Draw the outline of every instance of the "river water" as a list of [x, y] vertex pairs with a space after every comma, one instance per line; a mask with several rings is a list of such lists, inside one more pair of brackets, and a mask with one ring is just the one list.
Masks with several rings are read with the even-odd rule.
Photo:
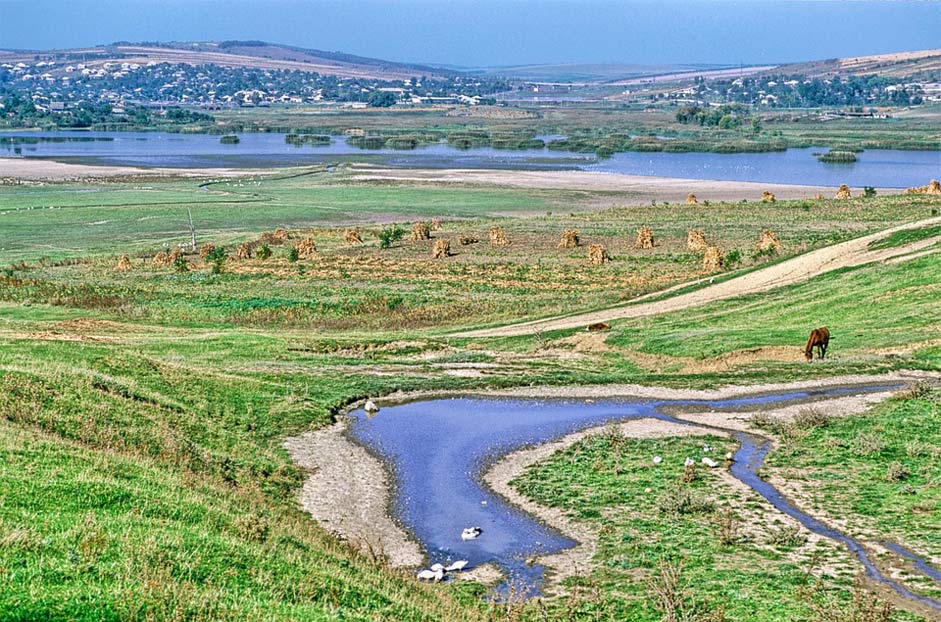
[[[680, 402], [608, 400], [594, 402], [534, 399], [460, 398], [413, 402], [384, 408], [372, 417], [361, 410], [351, 413], [350, 437], [376, 453], [390, 468], [394, 477], [393, 514], [420, 542], [430, 563], [467, 559], [472, 567], [491, 562], [503, 569], [518, 592], [539, 594], [545, 568], [525, 563], [530, 556], [553, 553], [574, 546], [575, 542], [504, 500], [481, 483], [483, 473], [497, 460], [515, 450], [552, 441], [578, 431], [610, 423], [648, 417], [689, 425], [662, 412], [665, 407], [681, 405], [717, 410], [886, 390], [886, 385], [847, 388], [832, 388], [717, 401], [690, 401]], [[882, 573], [859, 542], [803, 512], [758, 475], [771, 445], [761, 436], [716, 428], [717, 433], [730, 433], [741, 443], [730, 472], [781, 511], [799, 520], [807, 529], [847, 547], [857, 558], [868, 576], [890, 587], [904, 597], [941, 611], [941, 603], [913, 593]], [[937, 581], [939, 570], [898, 544], [885, 543], [911, 559], [924, 577]], [[480, 526], [484, 533], [476, 540], [462, 541], [463, 528]]]
[[602, 160], [593, 155], [543, 149], [516, 151], [485, 147], [461, 150], [443, 143], [425, 146], [412, 150], [366, 150], [350, 145], [343, 136], [333, 137], [330, 145], [290, 145], [280, 133], [240, 133], [240, 142], [234, 145], [222, 144], [218, 135], [129, 132], [0, 132], [0, 156], [35, 157], [90, 164], [182, 168], [213, 167], [267, 167], [298, 166], [340, 161], [358, 161], [398, 167], [557, 170], [577, 169], [648, 176], [808, 185], [837, 186], [841, 184], [895, 188], [925, 185], [931, 179], [941, 178], [941, 151], [869, 150], [858, 154], [858, 162], [847, 164], [827, 164], [819, 162], [814, 154], [824, 150], [819, 148], [790, 149], [783, 152], [736, 154], [623, 152]]

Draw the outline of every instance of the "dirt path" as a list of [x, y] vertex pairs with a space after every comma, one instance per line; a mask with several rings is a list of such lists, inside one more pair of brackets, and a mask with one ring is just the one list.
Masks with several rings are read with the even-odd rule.
[[[624, 306], [581, 314], [525, 322], [506, 326], [456, 333], [452, 336], [470, 338], [519, 336], [538, 332], [578, 328], [593, 323], [618, 319], [642, 317], [676, 311], [738, 296], [755, 293], [802, 282], [819, 275], [838, 269], [878, 261], [884, 261], [923, 251], [941, 240], [940, 236], [901, 246], [871, 251], [867, 245], [898, 231], [917, 228], [941, 223], [941, 216], [905, 224], [806, 253], [761, 269], [693, 291], [662, 300], [643, 302], [665, 292], [658, 292], [641, 297]], [[664, 291], [676, 290], [689, 284], [683, 284]]]

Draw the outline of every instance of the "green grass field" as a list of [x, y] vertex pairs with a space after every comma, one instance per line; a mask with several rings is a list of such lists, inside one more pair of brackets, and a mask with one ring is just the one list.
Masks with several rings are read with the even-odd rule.
[[[0, 197], [0, 620], [258, 620], [659, 619], [642, 577], [663, 554], [688, 556], [685, 572], [705, 587], [694, 594], [703, 616], [722, 610], [735, 620], [760, 607], [766, 620], [785, 620], [789, 611], [810, 611], [797, 594], [808, 578], [786, 547], [717, 546], [711, 514], [664, 521], [655, 503], [670, 482], [650, 472], [612, 469], [611, 439], [597, 439], [536, 469], [521, 487], [603, 528], [600, 552], [576, 599], [549, 600], [545, 619], [535, 604], [518, 611], [480, 600], [481, 588], [466, 585], [424, 586], [335, 540], [299, 510], [294, 499], [303, 477], [280, 445], [286, 436], [328, 424], [345, 405], [359, 398], [409, 390], [629, 382], [702, 387], [910, 369], [939, 370], [939, 255], [833, 273], [795, 286], [663, 316], [614, 322], [597, 349], [578, 349], [579, 332], [473, 341], [448, 336], [455, 329], [597, 308], [702, 276], [701, 258], [686, 247], [687, 229], [696, 228], [739, 260], [727, 270], [754, 270], [766, 262], [931, 214], [941, 203], [928, 195], [825, 201], [641, 207], [591, 211], [599, 195], [492, 188], [348, 183], [341, 174], [221, 184], [202, 190], [192, 181], [67, 184], [5, 188]], [[806, 467], [828, 513], [850, 510], [860, 529], [885, 528], [899, 512], [877, 507], [876, 498], [888, 494], [897, 508], [930, 507], [891, 534], [937, 556], [928, 485], [937, 479], [930, 429], [938, 414], [934, 394], [808, 434], [788, 457], [769, 466], [790, 478]], [[154, 253], [187, 240], [186, 207], [193, 211], [201, 241], [225, 246], [230, 254], [220, 275], [194, 254], [185, 271], [150, 264]], [[826, 324], [835, 336], [827, 362], [740, 356], [743, 350], [801, 346], [809, 328]], [[380, 250], [378, 221], [412, 222], [442, 218], [433, 240], [403, 240]], [[267, 259], [234, 259], [235, 245], [278, 227], [290, 228], [296, 236]], [[656, 450], [666, 456], [683, 455], [685, 443], [616, 441], [627, 464]], [[903, 463], [917, 492], [865, 488], [895, 462]], [[887, 438], [883, 454], [844, 459], [862, 428]], [[777, 257], [754, 252], [761, 229], [772, 228], [785, 247]], [[587, 266], [584, 244], [605, 243], [613, 259], [603, 266]], [[288, 247], [309, 235], [317, 243], [317, 255], [292, 263]], [[646, 251], [633, 248], [636, 229], [652, 225], [659, 246]], [[511, 246], [490, 249], [486, 234], [493, 223], [505, 228]], [[835, 576], [826, 588], [845, 599], [851, 587], [851, 573]], [[720, 503], [725, 492], [706, 476], [693, 487]], [[557, 249], [560, 234], [578, 228], [583, 247]], [[450, 238], [455, 256], [433, 261], [431, 245]], [[363, 244], [345, 244], [343, 230], [360, 224]], [[132, 270], [114, 271], [118, 255], [130, 256]], [[480, 244], [458, 245], [459, 235], [479, 236]], [[846, 507], [850, 489], [868, 501]], [[636, 491], [656, 491], [634, 502]]]

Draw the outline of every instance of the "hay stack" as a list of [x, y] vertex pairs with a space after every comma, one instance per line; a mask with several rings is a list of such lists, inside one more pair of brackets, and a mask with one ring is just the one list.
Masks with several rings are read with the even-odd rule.
[[845, 199], [849, 199], [852, 197], [850, 189], [846, 184], [841, 184], [834, 198], [841, 200]]
[[562, 234], [560, 241], [557, 248], [562, 249], [577, 248], [580, 243], [578, 231], [574, 229], [566, 229]]
[[689, 193], [686, 199], [686, 204], [689, 205], [697, 205], [698, 201], [696, 195], [692, 193]]
[[765, 252], [770, 250], [779, 251], [783, 248], [772, 231], [768, 229], [764, 229], [761, 233], [758, 241], [755, 246], [755, 249], [760, 252]]
[[121, 255], [118, 260], [114, 268], [114, 272], [125, 272], [131, 270], [133, 266], [130, 259], [127, 255]]
[[442, 259], [450, 256], [450, 241], [447, 239], [439, 239], [435, 241], [432, 250], [432, 257], [435, 259]]
[[349, 229], [344, 232], [344, 239], [347, 244], [355, 244], [362, 243], [363, 241], [359, 232], [357, 229]]
[[591, 244], [588, 248], [588, 260], [591, 265], [601, 265], [609, 261], [610, 259], [605, 247], [600, 244]]
[[439, 218], [434, 218], [431, 223], [431, 230], [434, 231], [438, 231], [442, 229], [442, 224]]
[[705, 251], [703, 258], [703, 270], [706, 272], [716, 272], [721, 270], [724, 258], [723, 254], [719, 248], [714, 246], [709, 246]]
[[174, 265], [183, 255], [183, 251], [178, 247], [171, 250], [167, 257], [167, 265]]
[[491, 247], [505, 247], [511, 245], [503, 229], [497, 226], [492, 226], [489, 230], [489, 241]]
[[266, 244], [273, 245], [281, 245], [288, 240], [291, 239], [291, 234], [286, 229], [278, 228], [272, 232], [264, 232], [260, 237], [260, 241]]
[[251, 243], [247, 243], [240, 244], [236, 249], [235, 254], [235, 258], [241, 260], [252, 259], [254, 251], [254, 247]]
[[652, 230], [647, 226], [642, 226], [637, 232], [634, 248], [641, 249], [653, 249], [655, 245], [654, 242], [654, 238]]
[[417, 222], [413, 225], [410, 239], [413, 241], [430, 240], [430, 228], [427, 222]]
[[703, 231], [699, 230], [689, 230], [687, 238], [687, 246], [690, 251], [697, 252], [702, 252], [709, 247]]
[[313, 238], [307, 237], [295, 246], [298, 252], [298, 259], [306, 259], [316, 255], [317, 249]]
[[170, 264], [168, 260], [169, 254], [163, 251], [160, 251], [153, 257], [152, 262], [152, 266], [166, 266]]
[[475, 237], [466, 235], [460, 235], [459, 241], [462, 246], [466, 246], [478, 243], [479, 239]]
[[776, 201], [776, 197], [772, 192], [768, 191], [763, 191], [761, 201], [763, 202], [772, 203]]
[[209, 255], [215, 250], [216, 246], [211, 243], [207, 243], [199, 247], [199, 255], [202, 259], [206, 259], [208, 255]]
[[931, 180], [929, 184], [926, 186], [915, 187], [906, 189], [905, 194], [922, 194], [941, 195], [941, 184], [939, 184], [938, 180]]

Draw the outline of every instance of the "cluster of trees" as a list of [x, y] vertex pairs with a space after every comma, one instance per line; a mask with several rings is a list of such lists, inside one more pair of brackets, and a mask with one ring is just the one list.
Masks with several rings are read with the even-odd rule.
[[924, 95], [920, 86], [916, 84], [905, 84], [896, 78], [875, 75], [838, 77], [827, 80], [816, 78], [810, 79], [802, 75], [776, 75], [769, 76], [714, 80], [707, 82], [700, 80], [697, 86], [697, 95], [704, 100], [781, 107], [863, 106], [871, 105], [902, 106], [922, 104]]
[[715, 107], [683, 106], [676, 112], [676, 121], [685, 124], [696, 124], [706, 127], [716, 127], [720, 129], [736, 129], [746, 123], [750, 125], [753, 132], [757, 134], [760, 130], [760, 119], [756, 116], [751, 116], [747, 107], [740, 105], [725, 105]]
[[116, 124], [140, 126], [177, 125], [200, 123], [211, 124], [215, 120], [211, 115], [183, 108], [169, 108], [161, 111], [137, 105], [126, 106], [122, 112], [116, 112], [112, 104], [86, 101], [79, 102], [62, 111], [53, 111], [36, 105], [31, 97], [19, 92], [0, 88], [0, 127], [34, 127], [84, 128], [103, 125]]

